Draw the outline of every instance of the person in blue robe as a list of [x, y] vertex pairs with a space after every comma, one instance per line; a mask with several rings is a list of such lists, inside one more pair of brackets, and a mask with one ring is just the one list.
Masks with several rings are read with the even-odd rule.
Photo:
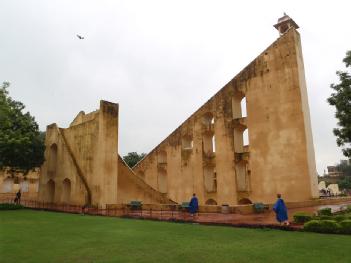
[[288, 219], [287, 208], [284, 201], [281, 197], [281, 194], [277, 194], [277, 196], [278, 200], [276, 202], [273, 207], [274, 212], [276, 213], [276, 217], [277, 221], [281, 224], [283, 223], [287, 225], [289, 225]]
[[198, 200], [195, 193], [194, 193], [189, 204], [189, 211], [191, 215], [193, 215], [197, 213], [198, 209]]

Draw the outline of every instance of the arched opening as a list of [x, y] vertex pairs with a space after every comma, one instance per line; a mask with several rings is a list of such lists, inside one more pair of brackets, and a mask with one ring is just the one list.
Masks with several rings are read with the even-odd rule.
[[246, 130], [243, 132], [243, 144], [244, 146], [249, 145], [249, 138], [248, 129], [244, 129]]
[[50, 177], [51, 175], [53, 178], [56, 174], [57, 164], [57, 145], [55, 143], [50, 146], [49, 155], [48, 173]]
[[234, 129], [233, 133], [234, 135], [234, 146], [235, 152], [243, 152], [243, 144], [244, 146], [243, 137], [243, 131], [240, 129]]
[[204, 203], [207, 205], [217, 205], [217, 202], [213, 199], [209, 199]]
[[20, 182], [20, 188], [21, 192], [28, 192], [29, 190], [29, 181], [25, 179], [25, 180]]
[[47, 184], [47, 199], [46, 197], [47, 202], [52, 203], [54, 202], [55, 194], [55, 182], [53, 180], [49, 180]]
[[244, 96], [245, 95], [239, 92], [236, 92], [232, 98], [232, 117], [233, 119], [242, 118], [243, 116], [242, 112], [242, 108], [246, 108], [244, 106], [245, 102], [243, 102]]
[[11, 193], [13, 190], [14, 181], [13, 178], [8, 178], [10, 177], [6, 178], [3, 182], [2, 189], [2, 193]]
[[182, 139], [182, 149], [185, 150], [191, 150], [193, 147], [193, 141], [191, 136], [184, 136]]
[[167, 193], [167, 174], [165, 170], [161, 169], [159, 169], [158, 172], [158, 187], [160, 192], [163, 193]]
[[63, 183], [62, 200], [64, 203], [68, 203], [70, 202], [71, 192], [71, 181], [67, 178], [65, 179], [64, 179]]
[[214, 117], [212, 113], [208, 112], [209, 113], [204, 114], [202, 121], [204, 125], [209, 126], [213, 125], [214, 123]]
[[236, 164], [235, 169], [236, 173], [236, 177], [237, 191], [244, 192], [248, 191], [249, 189], [249, 183], [247, 173], [247, 164], [243, 162], [241, 162]]
[[243, 198], [239, 200], [239, 205], [241, 205], [252, 204], [251, 200], [247, 198]]
[[167, 155], [166, 151], [162, 150], [163, 151], [158, 152], [158, 158], [157, 156], [158, 160], [158, 164], [166, 164], [167, 162]]
[[204, 183], [206, 192], [216, 192], [217, 190], [217, 185], [216, 172], [214, 167], [205, 167], [204, 170]]
[[206, 155], [210, 155], [215, 152], [215, 136], [213, 135], [205, 134], [203, 137], [203, 151]]
[[247, 117], [247, 104], [246, 97], [243, 97], [240, 103], [241, 109], [241, 117]]

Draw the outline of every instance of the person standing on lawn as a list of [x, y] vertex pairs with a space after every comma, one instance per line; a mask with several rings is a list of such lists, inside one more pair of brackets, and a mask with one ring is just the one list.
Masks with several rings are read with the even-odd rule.
[[189, 204], [189, 211], [192, 216], [193, 216], [197, 213], [198, 209], [198, 200], [195, 193], [194, 193]]
[[16, 194], [15, 202], [16, 204], [20, 204], [21, 198], [21, 191], [19, 188], [19, 190]]
[[281, 224], [289, 225], [287, 210], [287, 208], [284, 201], [281, 197], [281, 194], [277, 194], [277, 196], [278, 200], [276, 202], [273, 207], [274, 212], [276, 213], [276, 217], [277, 221]]

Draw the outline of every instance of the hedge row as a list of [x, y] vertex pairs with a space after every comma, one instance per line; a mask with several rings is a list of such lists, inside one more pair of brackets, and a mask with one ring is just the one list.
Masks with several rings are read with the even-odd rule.
[[342, 213], [344, 214], [333, 215], [331, 209], [332, 208], [324, 208], [317, 211], [317, 216], [307, 213], [303, 212], [299, 212], [293, 215], [294, 223], [301, 224], [308, 222], [312, 220], [333, 220], [339, 222], [349, 219], [351, 219], [351, 215], [346, 215], [345, 212], [350, 214], [351, 210], [351, 205], [348, 205], [346, 211]]
[[299, 212], [295, 214], [294, 213], [293, 218], [295, 223], [302, 224], [307, 222], [311, 220], [312, 220], [313, 216], [310, 214], [303, 212]]
[[6, 203], [2, 203], [1, 205], [0, 203], [0, 210], [15, 210], [24, 208], [25, 207], [19, 204]]
[[344, 234], [351, 234], [351, 221], [349, 218], [338, 223], [337, 221], [333, 220], [312, 220], [304, 224], [304, 228], [303, 228], [305, 231], [321, 233], [325, 233]]
[[319, 217], [320, 216], [330, 216], [332, 215], [332, 211], [331, 208], [324, 208], [317, 211]]

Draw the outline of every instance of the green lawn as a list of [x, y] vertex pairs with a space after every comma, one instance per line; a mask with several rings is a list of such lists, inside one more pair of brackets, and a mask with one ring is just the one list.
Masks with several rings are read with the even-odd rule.
[[327, 262], [331, 263], [340, 262], [351, 262], [351, 236], [331, 235], [273, 230], [251, 229], [183, 224], [103, 217], [78, 215], [50, 212], [43, 212], [27, 210], [0, 211], [0, 262], [36, 262], [156, 262], [251, 262]]

